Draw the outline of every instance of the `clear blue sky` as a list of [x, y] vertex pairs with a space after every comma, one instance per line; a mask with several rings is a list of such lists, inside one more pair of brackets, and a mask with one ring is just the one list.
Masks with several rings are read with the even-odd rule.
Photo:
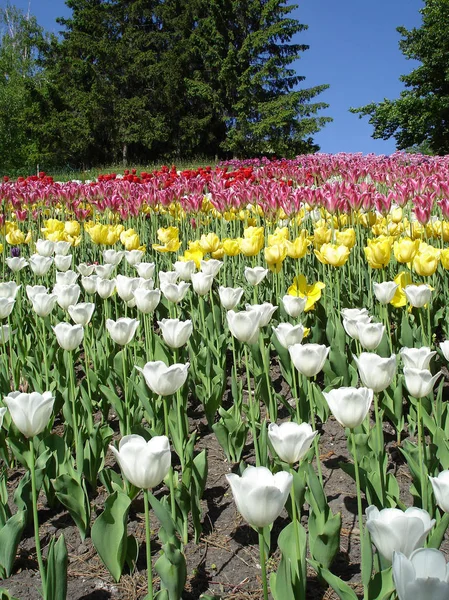
[[[323, 114], [333, 117], [334, 122], [326, 126], [315, 138], [322, 152], [355, 152], [389, 154], [395, 151], [394, 140], [375, 140], [371, 138], [372, 129], [366, 117], [362, 119], [348, 112], [349, 107], [362, 105], [385, 98], [397, 98], [403, 87], [398, 77], [412, 70], [418, 64], [405, 60], [398, 47], [399, 36], [395, 27], [402, 25], [408, 28], [419, 27], [421, 20], [419, 10], [424, 4], [423, 0], [376, 0], [368, 2], [363, 0], [297, 0], [298, 7], [293, 14], [300, 22], [309, 26], [308, 30], [298, 35], [295, 41], [311, 46], [294, 65], [299, 75], [306, 76], [303, 86], [307, 87], [327, 83], [331, 87], [316, 98], [331, 105]], [[30, 4], [31, 11], [45, 29], [57, 33], [61, 27], [54, 20], [59, 16], [69, 16], [70, 12], [62, 0], [11, 0], [15, 4], [26, 11]]]

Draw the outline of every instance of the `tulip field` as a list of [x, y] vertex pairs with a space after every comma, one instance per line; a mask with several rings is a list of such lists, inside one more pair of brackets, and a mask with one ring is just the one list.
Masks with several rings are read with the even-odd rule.
[[0, 181], [0, 599], [62, 600], [101, 599], [192, 600], [244, 599], [441, 600], [449, 599], [449, 408], [449, 158], [395, 153], [391, 156], [314, 154], [290, 160], [233, 160], [211, 167], [177, 171], [175, 166], [146, 172], [101, 175], [94, 181], [58, 182], [45, 173]]

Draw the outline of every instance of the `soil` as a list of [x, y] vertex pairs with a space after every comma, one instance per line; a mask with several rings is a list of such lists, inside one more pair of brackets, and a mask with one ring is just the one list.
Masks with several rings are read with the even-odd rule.
[[[226, 599], [249, 600], [263, 598], [257, 534], [239, 515], [225, 477], [235, 465], [229, 464], [214, 435], [207, 428], [206, 420], [196, 411], [191, 418], [191, 428], [199, 431], [197, 450], [207, 449], [209, 466], [207, 483], [203, 499], [203, 532], [199, 545], [191, 541], [185, 547], [188, 578], [183, 600], [197, 600], [205, 593]], [[144, 598], [146, 594], [146, 573], [144, 511], [142, 496], [137, 497], [133, 502], [129, 518], [128, 532], [136, 536], [140, 545], [139, 559], [134, 573], [125, 572], [119, 583], [115, 583], [98, 556], [89, 537], [82, 543], [78, 530], [66, 511], [53, 512], [46, 507], [45, 496], [41, 495], [39, 509], [40, 535], [44, 556], [51, 536], [64, 533], [69, 553], [67, 600], [131, 600]], [[360, 583], [360, 551], [355, 482], [339, 468], [339, 463], [350, 460], [344, 429], [331, 417], [321, 429], [320, 445], [325, 493], [333, 513], [340, 512], [342, 516], [340, 550], [331, 568], [332, 572], [350, 584], [359, 596], [362, 591]], [[34, 545], [33, 529], [30, 525], [26, 530], [19, 548], [13, 575], [0, 584], [18, 599], [40, 600], [40, 580]], [[407, 505], [413, 504], [408, 490], [411, 480], [407, 467], [403, 462], [394, 440], [393, 429], [385, 422], [385, 438], [390, 467], [399, 481], [402, 501]], [[319, 581], [314, 571], [308, 568], [307, 600], [332, 600], [339, 597]], [[268, 572], [276, 569], [279, 558], [276, 542], [277, 536], [288, 521], [284, 511], [275, 523], [272, 533], [272, 552], [268, 564]], [[97, 495], [93, 500], [92, 518], [99, 514], [106, 496], [105, 489], [99, 486]], [[157, 536], [158, 523], [153, 514], [151, 527], [154, 534], [152, 539], [153, 561], [157, 559], [159, 547]], [[248, 445], [241, 460], [254, 465], [252, 446]], [[16, 470], [10, 480], [11, 486], [17, 485], [18, 478]], [[307, 528], [307, 503], [302, 521]], [[288, 387], [284, 384], [283, 392], [289, 397]], [[155, 574], [154, 585], [158, 590], [158, 580]]]

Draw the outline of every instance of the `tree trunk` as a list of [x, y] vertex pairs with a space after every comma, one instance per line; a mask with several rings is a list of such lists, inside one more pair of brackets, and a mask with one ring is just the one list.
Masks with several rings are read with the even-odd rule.
[[128, 167], [127, 166], [128, 160], [127, 162], [128, 151], [128, 147], [127, 143], [124, 143], [122, 149], [122, 163], [124, 168]]

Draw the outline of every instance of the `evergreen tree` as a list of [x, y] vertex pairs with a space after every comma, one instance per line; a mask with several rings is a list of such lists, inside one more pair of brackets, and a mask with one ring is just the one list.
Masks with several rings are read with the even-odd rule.
[[407, 87], [396, 100], [385, 99], [379, 103], [372, 103], [350, 111], [362, 116], [370, 116], [369, 122], [374, 128], [373, 138], [387, 139], [395, 137], [398, 150], [423, 145], [430, 153], [445, 154], [449, 152], [449, 0], [426, 0], [424, 8], [420, 11], [422, 15], [422, 27], [408, 30], [403, 27], [397, 29], [403, 38], [398, 45], [405, 57], [419, 61], [421, 64], [409, 74], [399, 78]]

